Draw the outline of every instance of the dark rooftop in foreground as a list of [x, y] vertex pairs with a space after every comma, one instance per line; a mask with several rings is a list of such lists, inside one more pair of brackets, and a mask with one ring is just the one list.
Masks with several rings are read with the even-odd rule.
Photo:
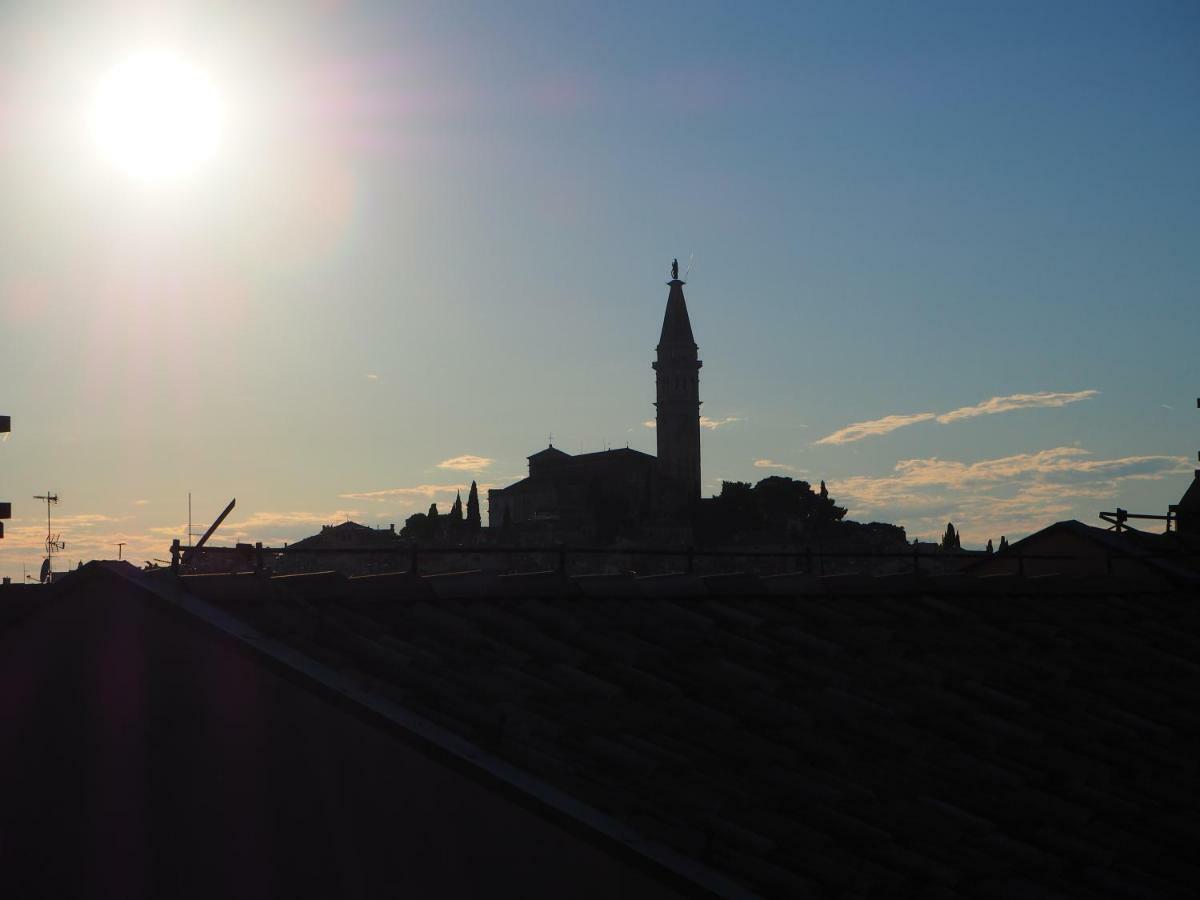
[[[91, 733], [90, 766], [115, 766], [137, 792], [113, 803], [150, 820], [195, 800], [185, 786], [212, 769], [231, 779], [228, 795], [284, 860], [287, 816], [329, 797], [350, 753], [373, 733], [409, 736], [377, 751], [355, 777], [369, 784], [382, 771], [395, 780], [389, 752], [442, 761], [458, 746], [452, 767], [520, 811], [523, 832], [450, 832], [433, 843], [501, 839], [506, 850], [484, 862], [497, 867], [552, 821], [613, 891], [792, 897], [985, 897], [1190, 896], [1199, 880], [1197, 790], [1200, 753], [1200, 620], [1193, 587], [1135, 576], [886, 578], [618, 577], [388, 575], [349, 579], [331, 573], [283, 577], [116, 574], [97, 563], [50, 589], [55, 596], [0, 632], [6, 723], [33, 715], [48, 729], [55, 717], [32, 685], [68, 683], [85, 658], [154, 660], [169, 673], [177, 651], [151, 644], [147, 608], [169, 612], [175, 642], [220, 631], [226, 650], [191, 681], [148, 682], [159, 718]], [[360, 792], [320, 832], [377, 879], [390, 863], [348, 848], [406, 846], [414, 826], [402, 817], [392, 822]], [[154, 730], [192, 734], [194, 715], [214, 705], [235, 710], [204, 731], [219, 760], [193, 761], [181, 744], [146, 773], [122, 759], [158, 759], [163, 750], [140, 742]], [[25, 636], [94, 617], [96, 593], [108, 598], [107, 626], [35, 651]], [[254, 711], [282, 688], [244, 689], [245, 666], [281, 676], [289, 702], [264, 725]], [[282, 797], [255, 787], [276, 762], [296, 780]], [[29, 754], [7, 739], [4, 748], [10, 789]], [[381, 834], [366, 836], [352, 825], [358, 803]], [[4, 812], [7, 834], [29, 810], [18, 804]], [[85, 690], [126, 696], [102, 678]], [[219, 829], [222, 818], [214, 805], [201, 820]], [[337, 748], [338, 728], [360, 736]], [[312, 729], [326, 735], [313, 758]], [[193, 840], [214, 840], [198, 827]]]

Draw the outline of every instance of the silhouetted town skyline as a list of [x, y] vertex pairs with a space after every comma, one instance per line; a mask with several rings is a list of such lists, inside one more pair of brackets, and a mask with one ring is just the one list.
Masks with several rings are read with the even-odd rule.
[[1193, 361], [1200, 327], [1199, 9], [1185, 3], [497, 3], [5, 3], [0, 12], [0, 885], [3, 898], [436, 898], [682, 900], [1190, 898], [1197, 894], [1200, 760], [1200, 386]]

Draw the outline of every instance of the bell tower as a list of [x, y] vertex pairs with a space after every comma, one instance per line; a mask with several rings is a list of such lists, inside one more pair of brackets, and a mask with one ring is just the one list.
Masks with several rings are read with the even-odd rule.
[[699, 499], [701, 490], [700, 407], [698, 384], [698, 372], [703, 363], [698, 358], [698, 347], [694, 340], [682, 287], [686, 283], [679, 278], [677, 259], [672, 264], [672, 279], [668, 282], [669, 292], [657, 353], [657, 359], [652, 365], [656, 373], [656, 426], [658, 466], [661, 473], [684, 490], [687, 502]]

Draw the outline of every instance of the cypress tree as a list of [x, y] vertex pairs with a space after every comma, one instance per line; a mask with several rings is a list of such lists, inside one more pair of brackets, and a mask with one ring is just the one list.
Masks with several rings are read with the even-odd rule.
[[466, 510], [466, 522], [467, 526], [470, 531], [478, 531], [481, 527], [481, 517], [477, 483], [473, 480], [471, 483]]
[[960, 535], [956, 532], [952, 523], [948, 523], [944, 534], [941, 541], [941, 548], [945, 550], [956, 550], [960, 549]]

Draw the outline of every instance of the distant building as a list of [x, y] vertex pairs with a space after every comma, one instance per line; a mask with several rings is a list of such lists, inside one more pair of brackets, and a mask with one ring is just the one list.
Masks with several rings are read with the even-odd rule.
[[493, 529], [518, 529], [524, 533], [556, 538], [585, 537], [603, 539], [643, 533], [649, 528], [662, 535], [687, 520], [701, 493], [700, 403], [698, 383], [699, 357], [678, 272], [674, 265], [654, 368], [656, 375], [656, 417], [657, 457], [628, 448], [573, 455], [551, 445], [529, 457], [529, 476], [511, 486], [489, 490], [489, 526]]
[[[302, 571], [333, 570], [363, 573], [394, 570], [403, 556], [403, 550], [393, 523], [386, 528], [372, 528], [349, 520], [337, 525], [324, 525], [320, 532], [291, 544], [288, 552], [272, 563], [277, 571], [295, 572]], [[396, 555], [384, 552], [395, 549]], [[363, 549], [377, 552], [362, 553]], [[304, 550], [319, 551], [309, 553]]]
[[551, 445], [528, 457], [529, 476], [508, 487], [489, 490], [489, 526], [494, 529], [519, 527], [553, 538], [581, 535], [605, 537], [651, 519], [654, 514], [654, 494], [658, 473], [658, 460], [652, 455], [626, 448], [572, 456]]
[[1200, 537], [1181, 531], [1154, 533], [1128, 528], [1121, 531], [1091, 526], [1072, 519], [1050, 525], [969, 566], [966, 571], [974, 575], [1078, 576], [1083, 575], [1157, 577], [1167, 582], [1196, 584], [1200, 579]]
[[1196, 470], [1192, 480], [1179, 502], [1172, 507], [1177, 531], [1182, 534], [1193, 535], [1200, 535], [1200, 470]]
[[374, 528], [350, 521], [346, 521], [337, 525], [323, 525], [320, 533], [311, 536], [295, 542], [291, 545], [291, 549], [308, 548], [321, 548], [325, 549], [352, 548], [367, 546], [388, 546], [396, 543], [395, 524], [389, 525], [388, 529]]

